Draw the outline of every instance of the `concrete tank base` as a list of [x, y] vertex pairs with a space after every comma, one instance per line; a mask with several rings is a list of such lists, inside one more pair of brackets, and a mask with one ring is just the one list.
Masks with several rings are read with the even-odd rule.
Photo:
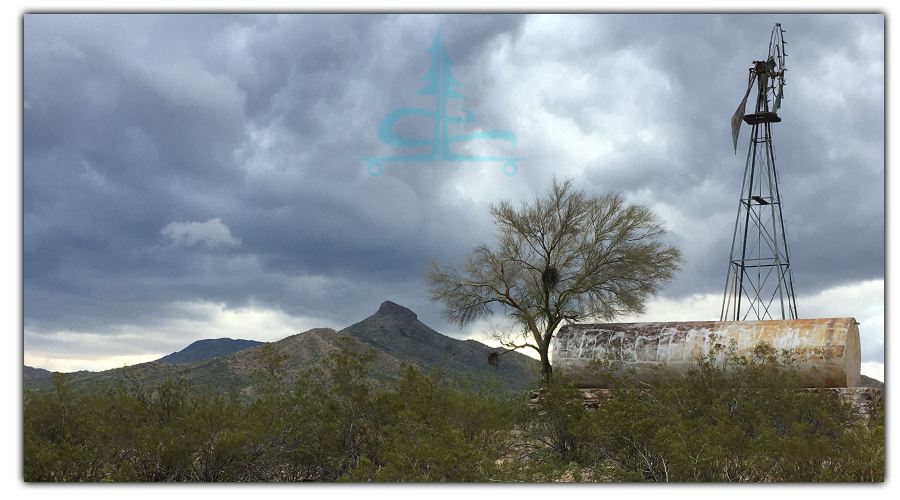
[[725, 359], [725, 350], [734, 342], [739, 356], [750, 357], [757, 344], [764, 341], [778, 351], [789, 350], [806, 387], [831, 388], [860, 386], [860, 347], [857, 323], [854, 318], [740, 321], [736, 322], [694, 322], [575, 324], [562, 326], [553, 341], [553, 367], [575, 381], [578, 388], [608, 388], [611, 381], [605, 380], [601, 373], [591, 367], [592, 361], [614, 361], [624, 370], [634, 369], [636, 378], [646, 380], [662, 372], [685, 373], [700, 356], [713, 355], [718, 362]]

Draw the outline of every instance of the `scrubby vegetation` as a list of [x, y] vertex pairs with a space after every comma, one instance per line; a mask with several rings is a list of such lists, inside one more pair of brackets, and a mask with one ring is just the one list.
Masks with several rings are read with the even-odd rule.
[[312, 369], [294, 385], [284, 383], [284, 357], [272, 349], [262, 349], [256, 397], [246, 401], [237, 391], [216, 395], [195, 390], [184, 381], [168, 380], [152, 388], [143, 388], [138, 376], [96, 392], [73, 392], [64, 375], [55, 374], [53, 391], [24, 393], [24, 468], [26, 481], [723, 481], [884, 481], [884, 411], [880, 406], [867, 422], [832, 393], [800, 391], [789, 361], [762, 345], [752, 361], [729, 357], [731, 372], [703, 357], [686, 377], [639, 382], [622, 376], [596, 411], [585, 410], [579, 390], [558, 381], [543, 388], [539, 401], [531, 408], [526, 397], [510, 398], [488, 385], [479, 386], [407, 365], [388, 391], [372, 392], [364, 380], [373, 353], [360, 352], [350, 341], [326, 360], [324, 370]]

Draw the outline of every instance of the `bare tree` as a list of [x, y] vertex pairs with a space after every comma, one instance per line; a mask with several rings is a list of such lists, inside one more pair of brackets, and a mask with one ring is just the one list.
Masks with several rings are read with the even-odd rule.
[[619, 194], [590, 195], [574, 188], [571, 178], [561, 183], [554, 178], [549, 195], [524, 202], [518, 210], [507, 200], [489, 207], [498, 231], [496, 250], [483, 245], [477, 247], [456, 269], [433, 262], [426, 276], [431, 300], [444, 303], [444, 317], [461, 327], [492, 314], [494, 305], [498, 305], [521, 331], [522, 342], [504, 341], [505, 352], [491, 354], [489, 361], [496, 365], [498, 355], [521, 348], [532, 348], [540, 354], [543, 383], [549, 382], [552, 370], [549, 360], [549, 347], [554, 334], [562, 322], [575, 322], [590, 318], [609, 320], [621, 314], [643, 312], [645, 299], [671, 280], [682, 259], [680, 251], [659, 241], [664, 230], [656, 215], [645, 205], [627, 204]]

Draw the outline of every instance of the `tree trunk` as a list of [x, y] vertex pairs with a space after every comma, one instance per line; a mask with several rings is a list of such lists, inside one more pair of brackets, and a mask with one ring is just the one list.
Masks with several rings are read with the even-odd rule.
[[541, 365], [541, 384], [546, 385], [550, 383], [552, 375], [552, 367], [549, 361], [549, 343], [542, 346], [540, 351]]

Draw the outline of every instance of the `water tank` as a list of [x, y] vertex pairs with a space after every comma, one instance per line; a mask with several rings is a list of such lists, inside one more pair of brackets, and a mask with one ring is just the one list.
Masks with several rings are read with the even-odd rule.
[[860, 347], [857, 323], [854, 318], [829, 318], [821, 319], [697, 322], [578, 324], [564, 325], [553, 340], [553, 366], [555, 372], [574, 379], [578, 387], [607, 388], [611, 382], [588, 366], [592, 360], [609, 360], [617, 362], [622, 369], [635, 369], [636, 378], [647, 380], [661, 369], [674, 376], [685, 372], [699, 355], [714, 354], [718, 362], [724, 359], [724, 350], [734, 341], [739, 356], [751, 356], [754, 348], [760, 341], [770, 344], [780, 353], [782, 349], [790, 350], [805, 387], [858, 387], [860, 378]]

